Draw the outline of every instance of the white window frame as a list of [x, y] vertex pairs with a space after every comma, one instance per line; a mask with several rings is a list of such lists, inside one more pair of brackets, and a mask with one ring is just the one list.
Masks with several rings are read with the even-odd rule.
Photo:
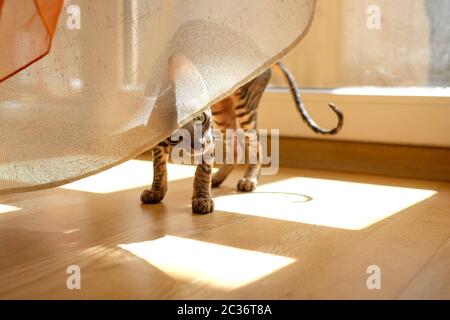
[[268, 88], [262, 100], [258, 116], [258, 124], [259, 128], [280, 129], [280, 136], [292, 137], [378, 143], [441, 147], [450, 147], [450, 96], [432, 96], [423, 94], [420, 89], [410, 89], [408, 96], [395, 91], [380, 88], [369, 94], [363, 87], [355, 90], [328, 90], [306, 89], [301, 90], [304, 103], [317, 123], [324, 127], [331, 127], [335, 125], [336, 118], [332, 111], [326, 106], [329, 101], [339, 106], [344, 113], [344, 126], [341, 132], [335, 136], [327, 136], [317, 135], [308, 128], [301, 119], [295, 107], [293, 99], [287, 88]]

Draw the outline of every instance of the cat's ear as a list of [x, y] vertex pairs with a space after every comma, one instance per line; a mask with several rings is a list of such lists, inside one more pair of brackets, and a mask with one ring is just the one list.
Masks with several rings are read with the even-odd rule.
[[184, 55], [180, 54], [174, 54], [169, 57], [168, 65], [169, 69], [169, 79], [172, 86], [176, 86], [177, 82], [184, 80], [195, 80], [202, 77], [201, 76], [194, 65], [189, 58]]
[[169, 57], [168, 64], [169, 80], [175, 95], [177, 108], [179, 113], [189, 112], [189, 113], [197, 111], [198, 106], [203, 105], [208, 101], [208, 96], [205, 83], [201, 74], [190, 59], [184, 55], [180, 54], [174, 54]]

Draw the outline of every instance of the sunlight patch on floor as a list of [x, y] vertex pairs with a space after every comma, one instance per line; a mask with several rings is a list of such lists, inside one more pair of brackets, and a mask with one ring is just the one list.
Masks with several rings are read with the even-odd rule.
[[434, 195], [435, 191], [429, 190], [360, 183], [332, 180], [297, 177], [259, 186], [254, 193], [237, 193], [213, 198], [216, 210], [289, 221], [312, 224], [343, 229], [358, 230], [365, 228], [400, 211], [416, 204]]
[[[138, 160], [131, 160], [124, 163], [97, 174], [62, 186], [60, 188], [79, 191], [104, 194], [141, 187], [147, 187], [151, 185], [153, 173], [153, 165], [152, 161]], [[195, 166], [186, 165], [168, 164], [168, 180], [173, 181], [193, 177], [195, 172]]]
[[21, 210], [22, 209], [14, 206], [7, 205], [1, 204], [0, 204], [0, 214], [12, 212]]
[[237, 248], [173, 236], [165, 236], [155, 240], [129, 244], [122, 244], [118, 247], [128, 251], [156, 267], [171, 277], [175, 279], [227, 289], [233, 289], [247, 284], [261, 278], [294, 262], [296, 260], [291, 258]]
[[71, 229], [63, 232], [63, 233], [68, 234], [70, 234], [76, 232], [80, 230], [81, 229], [77, 228], [75, 229]]

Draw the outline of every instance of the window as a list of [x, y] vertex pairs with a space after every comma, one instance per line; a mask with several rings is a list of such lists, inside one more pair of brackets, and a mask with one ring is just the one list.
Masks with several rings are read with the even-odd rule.
[[[346, 121], [342, 133], [330, 139], [440, 146], [450, 146], [450, 24], [450, 1], [444, 0], [339, 0], [335, 1], [317, 0], [315, 17], [309, 32], [299, 45], [283, 60], [295, 76], [302, 90], [304, 100], [315, 119], [324, 126], [333, 126], [335, 119], [325, 104], [332, 100], [345, 111]], [[265, 96], [263, 109], [261, 117], [261, 127], [281, 128], [281, 134], [286, 136], [319, 137], [305, 129], [295, 112], [284, 81], [274, 76], [269, 91]]]

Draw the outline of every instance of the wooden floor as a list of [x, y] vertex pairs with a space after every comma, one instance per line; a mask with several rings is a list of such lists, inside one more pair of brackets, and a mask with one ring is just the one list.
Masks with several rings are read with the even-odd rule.
[[[169, 191], [162, 204], [156, 205], [140, 205], [139, 195], [146, 181], [151, 181], [151, 161], [139, 160], [130, 162], [93, 178], [61, 188], [30, 193], [5, 195], [0, 196], [0, 298], [25, 299], [187, 299], [307, 299], [328, 298], [409, 299], [450, 298], [450, 183], [425, 181], [332, 172], [282, 168], [276, 176], [263, 176], [256, 194], [236, 194], [233, 187], [242, 171], [238, 169], [214, 194], [217, 209], [215, 213], [203, 216], [191, 214], [190, 202], [193, 167], [172, 167]], [[69, 290], [66, 286], [67, 268], [72, 265], [79, 265], [81, 273], [81, 290]], [[368, 290], [368, 267], [374, 265], [380, 268], [381, 289]]]

